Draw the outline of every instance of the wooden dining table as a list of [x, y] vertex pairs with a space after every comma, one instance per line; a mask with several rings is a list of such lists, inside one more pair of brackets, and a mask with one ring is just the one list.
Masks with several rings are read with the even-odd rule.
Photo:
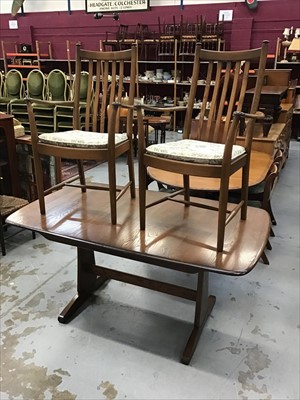
[[[242, 221], [238, 215], [227, 225], [225, 234], [224, 251], [220, 253], [216, 251], [217, 226], [217, 212], [196, 207], [184, 207], [180, 204], [165, 202], [156, 207], [150, 208], [147, 214], [147, 225], [145, 231], [140, 231], [138, 189], [134, 200], [127, 193], [118, 200], [118, 225], [112, 225], [110, 221], [110, 203], [108, 191], [90, 190], [83, 194], [78, 188], [65, 187], [46, 196], [46, 215], [40, 215], [38, 200], [31, 203], [8, 217], [7, 223], [38, 232], [51, 241], [73, 246], [77, 248], [77, 292], [58, 317], [59, 322], [67, 323], [81, 312], [88, 299], [108, 280], [115, 280], [190, 300], [195, 303], [195, 313], [191, 333], [181, 353], [180, 361], [187, 365], [192, 357], [207, 319], [216, 301], [215, 296], [209, 295], [208, 279], [211, 272], [231, 276], [242, 276], [250, 272], [258, 262], [264, 251], [268, 239], [270, 227], [270, 217], [266, 211], [258, 208], [248, 207], [248, 218]], [[154, 265], [162, 269], [167, 269], [190, 274], [190, 279], [196, 279], [196, 289], [186, 287], [134, 273], [129, 264], [127, 269], [121, 271], [110, 266], [96, 265], [95, 252], [142, 262], [149, 268]], [[160, 200], [166, 194], [155, 191], [148, 191], [150, 201]], [[61, 263], [60, 257], [53, 257], [53, 263]], [[215, 201], [204, 199], [210, 205], [215, 205]], [[194, 197], [195, 202], [200, 200]]]
[[[249, 187], [260, 184], [265, 178], [273, 161], [272, 155], [257, 151], [252, 151], [250, 160], [249, 181]], [[151, 167], [148, 167], [147, 171], [151, 179], [164, 184], [174, 187], [183, 187], [183, 175], [166, 171]], [[220, 178], [213, 178], [190, 176], [190, 189], [193, 190], [214, 192], [220, 190]], [[229, 190], [237, 190], [241, 188], [241, 184], [242, 170], [240, 169], [230, 177]]]

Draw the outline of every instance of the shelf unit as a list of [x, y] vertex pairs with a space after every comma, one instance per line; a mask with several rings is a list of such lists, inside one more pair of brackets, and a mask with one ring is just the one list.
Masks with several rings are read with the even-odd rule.
[[291, 123], [292, 127], [292, 135], [299, 139], [300, 135], [299, 120], [300, 122], [300, 61], [299, 57], [294, 61], [290, 58], [290, 54], [287, 52], [286, 58], [282, 54], [283, 50], [282, 47], [282, 39], [278, 38], [277, 41], [275, 61], [274, 69], [278, 70], [289, 69], [291, 70], [291, 76], [290, 78], [293, 83], [293, 89], [294, 93], [292, 93], [294, 107], [292, 119]]
[[41, 59], [52, 58], [52, 47], [51, 42], [46, 42], [48, 53], [41, 53], [40, 49], [42, 42], [36, 41], [36, 52], [23, 52], [17, 51], [19, 45], [15, 44], [14, 47], [14, 51], [6, 51], [6, 44], [2, 39], [1, 45], [4, 62], [4, 68], [5, 74], [11, 69], [15, 69], [20, 70], [25, 80], [29, 72], [33, 69], [41, 69]]

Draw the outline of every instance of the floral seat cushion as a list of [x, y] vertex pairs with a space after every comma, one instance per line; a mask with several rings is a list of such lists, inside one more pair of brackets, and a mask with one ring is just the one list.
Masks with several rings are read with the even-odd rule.
[[[49, 133], [39, 134], [39, 142], [55, 145], [68, 147], [85, 148], [106, 148], [108, 143], [108, 134], [106, 133], [91, 132], [87, 131], [75, 130], [68, 131]], [[127, 140], [127, 134], [116, 133], [115, 136], [115, 143], [118, 144]]]
[[[208, 142], [196, 140], [185, 139], [180, 141], [149, 145], [145, 151], [149, 154], [174, 160], [204, 164], [218, 165], [222, 164], [223, 154], [225, 145], [224, 144]], [[232, 160], [245, 153], [244, 147], [235, 144], [232, 149]]]

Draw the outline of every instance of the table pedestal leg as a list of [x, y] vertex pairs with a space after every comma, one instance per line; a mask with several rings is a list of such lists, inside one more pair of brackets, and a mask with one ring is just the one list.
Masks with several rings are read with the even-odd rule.
[[202, 331], [207, 319], [211, 312], [216, 300], [215, 296], [208, 296], [208, 272], [204, 271], [198, 273], [198, 280], [196, 298], [195, 313], [194, 326], [186, 345], [181, 358], [181, 363], [188, 365], [193, 355], [198, 342]]
[[96, 290], [106, 282], [109, 278], [98, 276], [93, 272], [91, 267], [95, 266], [94, 251], [84, 249], [77, 247], [77, 275], [77, 293], [60, 314], [58, 317], [58, 321], [62, 323], [67, 323], [77, 315], [80, 311], [80, 309], [92, 294]]

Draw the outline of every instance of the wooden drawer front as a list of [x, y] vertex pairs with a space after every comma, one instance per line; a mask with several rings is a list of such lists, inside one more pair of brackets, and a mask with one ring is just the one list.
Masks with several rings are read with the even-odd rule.
[[285, 123], [291, 119], [293, 115], [293, 107], [283, 107], [286, 105], [283, 105], [283, 106], [278, 119], [278, 123]]

